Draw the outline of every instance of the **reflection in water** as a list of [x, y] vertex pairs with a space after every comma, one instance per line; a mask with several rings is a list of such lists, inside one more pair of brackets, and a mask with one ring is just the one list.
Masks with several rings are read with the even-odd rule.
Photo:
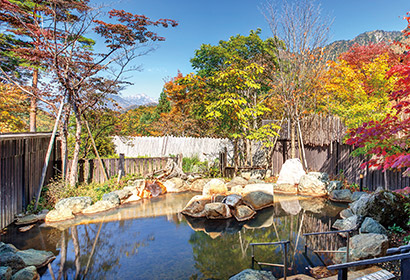
[[[126, 206], [99, 216], [82, 216], [69, 223], [57, 224], [58, 228], [39, 226], [26, 233], [20, 233], [12, 227], [7, 235], [0, 237], [3, 242], [13, 243], [20, 249], [32, 248], [52, 251], [58, 256], [49, 269], [43, 271], [42, 279], [225, 279], [251, 266], [250, 242], [269, 242], [281, 240], [290, 240], [289, 261], [294, 273], [304, 272], [305, 267], [311, 264], [303, 255], [305, 241], [300, 237], [303, 233], [329, 230], [334, 217], [343, 208], [320, 199], [303, 199], [296, 197], [275, 195], [275, 206], [261, 210], [254, 219], [244, 222], [238, 222], [234, 219], [220, 221], [216, 220], [196, 219], [178, 214], [194, 194], [171, 194]], [[264, 262], [283, 263], [281, 247], [264, 247], [255, 248], [256, 259]], [[324, 245], [323, 240], [312, 239], [310, 245]], [[314, 255], [308, 255], [309, 259], [314, 263], [320, 263]], [[282, 275], [281, 269], [272, 270], [277, 277]], [[337, 240], [333, 240], [328, 246], [338, 246]]]

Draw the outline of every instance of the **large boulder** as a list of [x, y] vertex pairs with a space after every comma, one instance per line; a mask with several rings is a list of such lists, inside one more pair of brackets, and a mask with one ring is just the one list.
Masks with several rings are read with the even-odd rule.
[[341, 182], [339, 181], [330, 181], [328, 185], [327, 186], [327, 191], [329, 194], [333, 191], [335, 190], [339, 190], [342, 189], [343, 186]]
[[354, 261], [361, 260], [369, 258], [373, 258], [380, 257], [385, 255], [389, 245], [388, 238], [386, 235], [381, 234], [369, 233], [361, 234], [353, 236], [350, 240], [350, 255], [349, 257], [350, 261]]
[[244, 186], [244, 185], [248, 184], [248, 180], [245, 179], [241, 177], [234, 177], [231, 181], [226, 184], [228, 188], [229, 188], [240, 185], [240, 186]]
[[32, 214], [21, 217], [18, 217], [15, 222], [16, 225], [27, 225], [35, 223], [39, 220], [37, 216], [38, 215]]
[[358, 200], [361, 196], [367, 194], [366, 192], [356, 191], [355, 193], [354, 191], [351, 198], [353, 202]]
[[304, 175], [300, 178], [300, 181], [298, 187], [298, 193], [302, 195], [315, 196], [323, 196], [327, 195], [327, 186], [329, 182], [328, 180], [328, 176], [326, 173], [316, 172], [309, 172], [308, 174]]
[[232, 194], [225, 197], [222, 202], [233, 208], [234, 208], [242, 202], [242, 196], [238, 194]]
[[44, 251], [32, 249], [27, 249], [29, 250], [23, 250], [16, 253], [18, 256], [22, 258], [26, 266], [34, 266], [38, 268], [45, 266], [53, 260], [55, 259], [55, 257], [53, 253], [49, 251]]
[[125, 200], [124, 201], [123, 203], [127, 203], [134, 202], [141, 200], [141, 197], [140, 196], [136, 194], [133, 194]]
[[185, 207], [181, 212], [183, 214], [193, 217], [197, 218], [204, 217], [206, 216], [205, 209], [205, 205], [211, 202], [211, 197], [209, 196], [196, 195], [189, 201]]
[[366, 217], [363, 222], [360, 228], [359, 232], [362, 233], [374, 233], [387, 235], [387, 230], [379, 223], [373, 219], [369, 217]]
[[246, 269], [235, 275], [229, 278], [229, 280], [276, 280], [276, 279], [270, 271], [256, 270], [250, 269]]
[[243, 192], [249, 192], [260, 191], [268, 193], [272, 195], [273, 195], [274, 185], [275, 184], [267, 183], [261, 183], [257, 184], [251, 184], [245, 185], [245, 186], [242, 191]]
[[18, 250], [15, 246], [11, 244], [7, 244], [2, 242], [0, 242], [0, 255], [4, 253], [8, 253], [8, 252], [12, 253], [16, 253]]
[[205, 205], [204, 209], [206, 217], [206, 218], [211, 219], [227, 219], [232, 217], [232, 215], [228, 205], [225, 204], [220, 202], [216, 202], [214, 203], [209, 203]]
[[344, 202], [348, 203], [352, 202], [352, 194], [350, 190], [348, 189], [344, 189], [340, 190], [334, 190], [330, 193], [329, 198], [331, 200], [337, 202]]
[[405, 227], [408, 220], [408, 216], [406, 212], [407, 211], [403, 211], [405, 203], [410, 203], [410, 198], [401, 196], [401, 195], [392, 192], [384, 191], [380, 191], [382, 192], [377, 192], [370, 195], [363, 195], [356, 201], [351, 204], [351, 208], [353, 213], [366, 217], [370, 217], [377, 221], [381, 224], [386, 227], [395, 224], [400, 226]]
[[191, 191], [202, 192], [204, 187], [211, 179], [207, 178], [208, 179], [197, 179], [195, 180], [191, 183], [190, 188]]
[[0, 266], [0, 279], [3, 280], [10, 280], [12, 276], [12, 269], [10, 267]]
[[205, 185], [202, 192], [203, 195], [225, 194], [228, 192], [227, 186], [223, 180], [214, 178], [216, 179], [213, 179], [207, 183]]
[[361, 218], [356, 215], [354, 215], [345, 219], [340, 219], [336, 220], [332, 226], [334, 228], [338, 230], [354, 230], [358, 228], [360, 224], [361, 220], [359, 219]]
[[243, 194], [243, 201], [246, 205], [250, 206], [255, 210], [259, 210], [273, 205], [273, 196], [272, 194], [261, 191], [253, 191], [255, 192], [251, 192]]
[[112, 205], [118, 206], [120, 203], [120, 199], [119, 195], [115, 192], [109, 192], [111, 193], [104, 194], [102, 198], [102, 201], [105, 201]]
[[124, 188], [122, 189], [113, 191], [113, 193], [117, 194], [119, 199], [120, 199], [121, 204], [124, 201], [133, 194], [132, 190], [131, 190], [128, 188]]
[[256, 216], [256, 211], [245, 205], [238, 205], [232, 212], [233, 216], [235, 217], [237, 221], [245, 221], [251, 219], [255, 214]]
[[16, 254], [11, 252], [7, 252], [0, 255], [0, 267], [10, 267], [12, 270], [13, 275], [15, 273], [26, 266], [22, 258], [20, 257]]
[[22, 269], [12, 276], [11, 280], [36, 280], [40, 279], [40, 277], [35, 266], [29, 266]]
[[292, 159], [288, 159], [283, 165], [279, 174], [279, 176], [277, 182], [278, 185], [283, 184], [292, 185], [299, 184], [301, 177], [306, 174], [303, 168], [303, 166], [301, 162], [298, 158], [294, 158]]
[[72, 219], [75, 217], [72, 212], [69, 208], [63, 208], [59, 210], [53, 210], [49, 212], [46, 216], [45, 222], [47, 223], [52, 222], [56, 222]]
[[345, 208], [347, 209], [343, 209], [339, 214], [342, 219], [345, 219], [350, 217], [354, 215], [350, 208]]
[[98, 201], [94, 204], [83, 210], [83, 214], [92, 214], [101, 212], [116, 208], [119, 204], [119, 199], [117, 195], [118, 200], [110, 199]]
[[166, 188], [167, 192], [171, 193], [175, 193], [187, 191], [189, 188], [189, 187], [186, 182], [182, 179], [177, 177], [175, 177], [164, 182], [163, 184]]
[[92, 202], [92, 201], [91, 197], [69, 197], [71, 198], [66, 198], [61, 200], [56, 203], [55, 208], [58, 212], [64, 209], [70, 209], [73, 214], [80, 213], [86, 208], [90, 206]]

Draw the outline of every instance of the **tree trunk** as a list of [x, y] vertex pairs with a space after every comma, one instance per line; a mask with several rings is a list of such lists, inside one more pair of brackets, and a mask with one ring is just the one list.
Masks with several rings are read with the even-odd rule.
[[291, 140], [291, 158], [296, 158], [296, 151], [295, 134], [295, 123], [293, 119], [291, 117], [290, 122], [291, 130], [290, 128]]
[[238, 163], [239, 159], [238, 148], [238, 139], [234, 139], [234, 175], [235, 177], [238, 170]]
[[81, 117], [77, 106], [73, 101], [72, 107], [74, 112], [76, 123], [75, 144], [73, 155], [72, 162], [69, 179], [69, 184], [73, 186], [77, 183], [78, 167], [81, 139], [81, 128], [82, 130]]
[[68, 104], [63, 118], [61, 122], [60, 123], [60, 136], [59, 136], [61, 143], [61, 158], [62, 164], [61, 168], [62, 178], [65, 182], [67, 178], [68, 152], [68, 141], [67, 143], [68, 135], [68, 125], [70, 113], [70, 105]]
[[[36, 126], [37, 106], [37, 98], [32, 96], [30, 99], [30, 105], [29, 124], [29, 131], [32, 132], [36, 132]], [[33, 74], [32, 87], [35, 89], [37, 89], [38, 81], [38, 69], [34, 69]]]

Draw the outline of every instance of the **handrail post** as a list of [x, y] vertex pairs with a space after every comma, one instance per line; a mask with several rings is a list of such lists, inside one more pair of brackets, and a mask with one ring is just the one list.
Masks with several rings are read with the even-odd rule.
[[338, 280], [347, 280], [348, 278], [347, 279], [348, 273], [348, 269], [346, 268], [341, 268], [343, 269], [339, 269], [338, 272]]
[[288, 265], [287, 262], [287, 247], [288, 243], [287, 242], [283, 244], [284, 254], [284, 280], [286, 280], [287, 274]]
[[347, 235], [347, 241], [346, 256], [346, 262], [349, 262], [350, 248], [350, 244], [349, 246], [350, 240], [350, 232], [348, 232]]
[[405, 258], [407, 259], [401, 259], [400, 263], [401, 275], [401, 279], [403, 280], [410, 279], [410, 258]]
[[251, 249], [252, 259], [252, 265], [251, 266], [253, 270], [254, 268], [254, 245], [251, 245]]

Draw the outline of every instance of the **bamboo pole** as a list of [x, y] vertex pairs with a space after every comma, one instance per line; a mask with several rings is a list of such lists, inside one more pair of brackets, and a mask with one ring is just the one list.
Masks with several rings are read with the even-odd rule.
[[89, 136], [91, 140], [94, 150], [95, 153], [97, 157], [99, 163], [102, 169], [104, 175], [105, 181], [108, 181], [108, 176], [106, 172], [105, 168], [101, 159], [98, 152], [94, 139], [92, 135], [89, 127], [88, 122], [84, 114], [83, 115], [83, 116], [87, 130]]
[[51, 154], [54, 144], [55, 137], [57, 132], [58, 124], [59, 121], [61, 117], [63, 109], [65, 103], [63, 98], [61, 102], [57, 116], [52, 133], [52, 135], [49, 143], [48, 148], [45, 159], [39, 184], [36, 200], [34, 207], [34, 211], [36, 211], [38, 206], [38, 204], [41, 194], [42, 189], [45, 179]]
[[300, 136], [300, 140], [302, 148], [303, 157], [306, 170], [308, 170], [308, 167], [306, 159], [305, 151], [303, 142], [303, 138], [300, 126], [299, 118], [297, 123], [298, 125], [299, 134]]

